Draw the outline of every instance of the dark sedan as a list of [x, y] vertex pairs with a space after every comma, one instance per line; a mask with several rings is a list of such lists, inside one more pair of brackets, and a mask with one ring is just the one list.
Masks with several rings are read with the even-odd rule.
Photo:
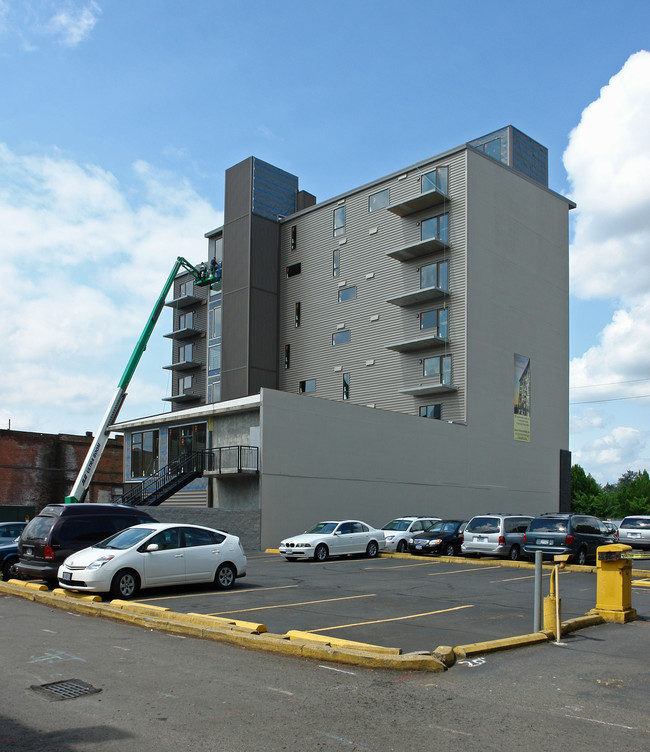
[[0, 543], [0, 568], [4, 582], [11, 578], [11, 567], [18, 562], [18, 538], [12, 541], [5, 538]]
[[409, 553], [417, 555], [430, 554], [453, 556], [460, 554], [462, 539], [462, 534], [468, 522], [464, 520], [443, 520], [436, 523], [426, 531], [419, 532], [408, 541], [408, 547]]

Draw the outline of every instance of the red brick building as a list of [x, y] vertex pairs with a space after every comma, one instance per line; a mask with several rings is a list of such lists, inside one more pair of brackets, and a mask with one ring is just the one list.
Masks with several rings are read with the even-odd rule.
[[[0, 506], [22, 506], [33, 509], [36, 514], [47, 504], [62, 503], [71, 489], [92, 441], [92, 435], [79, 436], [64, 434], [48, 434], [0, 429]], [[110, 503], [122, 493], [123, 475], [123, 437], [119, 436], [109, 440], [89, 488], [85, 501]]]

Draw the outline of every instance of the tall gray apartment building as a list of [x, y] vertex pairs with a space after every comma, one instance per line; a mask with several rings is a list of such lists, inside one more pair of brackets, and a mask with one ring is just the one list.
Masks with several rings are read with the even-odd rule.
[[[221, 286], [195, 287], [191, 275], [178, 276], [169, 306], [174, 309], [170, 368], [172, 375], [171, 411], [113, 426], [125, 435], [125, 483], [138, 494], [156, 488], [157, 515], [205, 520], [241, 535], [248, 547], [274, 547], [285, 535], [299, 532], [319, 519], [360, 518], [378, 527], [397, 514], [419, 514], [464, 518], [480, 512], [508, 511], [533, 514], [567, 508], [569, 498], [568, 403], [568, 212], [575, 205], [547, 187], [547, 149], [510, 126], [319, 203], [287, 172], [252, 157], [226, 170], [224, 225], [206, 234], [208, 258], [223, 264]], [[192, 453], [200, 453], [204, 464], [169, 474]]]

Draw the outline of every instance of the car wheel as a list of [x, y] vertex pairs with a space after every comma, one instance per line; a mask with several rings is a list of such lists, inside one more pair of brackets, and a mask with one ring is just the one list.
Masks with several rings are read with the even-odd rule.
[[314, 554], [314, 558], [316, 561], [323, 562], [327, 559], [329, 553], [326, 545], [322, 543], [316, 547]]
[[445, 555], [449, 557], [452, 557], [456, 555], [456, 551], [454, 545], [452, 544], [448, 544], [445, 548]]
[[215, 577], [215, 585], [220, 589], [230, 589], [234, 585], [237, 573], [233, 565], [229, 563], [223, 563], [217, 570]]
[[406, 541], [402, 539], [398, 543], [396, 549], [397, 553], [405, 553], [407, 550], [407, 545]]
[[377, 542], [373, 540], [368, 543], [366, 550], [366, 554], [369, 558], [373, 558], [377, 557], [379, 551]]
[[578, 550], [575, 556], [575, 560], [576, 564], [582, 566], [586, 565], [587, 558], [587, 554], [586, 549], [583, 547]]
[[510, 550], [509, 555], [509, 559], [513, 561], [517, 561], [521, 558], [521, 554], [519, 546], [515, 545], [513, 545]]
[[6, 560], [3, 565], [2, 568], [3, 581], [8, 581], [11, 577], [11, 570], [12, 566], [18, 562], [18, 557], [14, 557]]
[[140, 579], [138, 575], [134, 570], [126, 569], [118, 572], [114, 577], [111, 584], [111, 596], [114, 598], [130, 599], [136, 596], [140, 588]]

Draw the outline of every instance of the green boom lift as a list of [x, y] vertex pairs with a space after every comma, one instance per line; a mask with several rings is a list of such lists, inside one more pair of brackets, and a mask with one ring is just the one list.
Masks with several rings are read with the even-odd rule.
[[159, 296], [120, 380], [114, 395], [92, 442], [69, 496], [65, 497], [65, 503], [82, 503], [109, 438], [108, 427], [115, 423], [127, 395], [126, 390], [138, 365], [165, 304], [165, 300], [179, 271], [183, 268], [192, 275], [196, 286], [221, 285], [221, 267], [218, 263], [211, 271], [202, 263], [198, 269], [179, 255]]

